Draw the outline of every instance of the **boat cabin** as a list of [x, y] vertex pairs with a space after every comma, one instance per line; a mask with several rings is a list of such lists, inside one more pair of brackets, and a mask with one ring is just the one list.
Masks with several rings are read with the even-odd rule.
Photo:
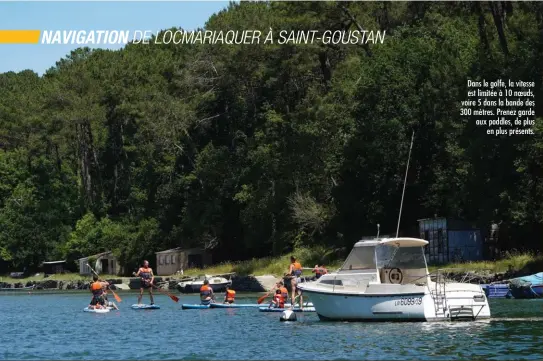
[[373, 275], [371, 282], [385, 284], [426, 284], [428, 272], [424, 251], [424, 247], [429, 243], [425, 240], [414, 238], [384, 238], [357, 242], [337, 274], [360, 274]]

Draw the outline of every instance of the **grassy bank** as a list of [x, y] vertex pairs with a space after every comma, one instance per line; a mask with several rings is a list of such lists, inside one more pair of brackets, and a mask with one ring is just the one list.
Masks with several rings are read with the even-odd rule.
[[[312, 248], [300, 248], [293, 252], [279, 257], [254, 258], [249, 260], [237, 262], [226, 262], [202, 269], [197, 268], [184, 270], [184, 275], [221, 274], [234, 272], [238, 275], [253, 275], [257, 276], [264, 275], [270, 275], [281, 276], [288, 271], [290, 260], [290, 256], [294, 255], [303, 267], [311, 268], [318, 264], [324, 263], [329, 270], [333, 270], [339, 268], [344, 260], [338, 260], [334, 251], [321, 247], [314, 247]], [[304, 271], [305, 275], [311, 271]]]
[[[45, 278], [44, 277], [43, 272], [39, 274], [24, 278], [13, 278], [8, 276], [0, 277], [0, 282], [13, 283], [24, 283], [30, 281], [45, 281], [49, 280], [64, 281], [90, 281], [92, 276], [82, 276], [76, 273], [55, 274]], [[101, 275], [102, 278], [106, 278], [111, 279], [120, 277], [112, 275]]]
[[448, 269], [457, 269], [458, 271], [475, 272], [500, 273], [509, 271], [517, 272], [524, 271], [527, 273], [534, 273], [543, 271], [543, 255], [529, 252], [506, 252], [503, 258], [495, 261], [484, 261], [455, 263], [450, 263], [443, 265], [433, 265], [429, 266], [430, 271], [447, 268]]
[[[440, 265], [430, 265], [428, 270], [433, 271], [442, 268], [451, 269], [455, 269], [461, 272], [501, 273], [510, 270], [516, 272], [524, 271], [527, 273], [534, 273], [543, 271], [543, 255], [533, 253], [507, 252], [502, 259], [494, 261], [486, 261], [455, 263], [451, 263]], [[290, 262], [290, 254], [279, 257], [255, 259], [234, 263], [225, 263], [202, 269], [189, 269], [184, 271], [184, 275], [218, 274], [234, 272], [240, 275], [270, 275], [281, 276], [288, 270], [288, 266]], [[304, 248], [292, 253], [300, 260], [303, 267], [312, 267], [316, 264], [321, 262], [322, 256], [326, 261], [326, 266], [330, 272], [340, 267], [344, 259], [338, 260], [332, 251], [321, 248], [317, 249], [310, 249]]]

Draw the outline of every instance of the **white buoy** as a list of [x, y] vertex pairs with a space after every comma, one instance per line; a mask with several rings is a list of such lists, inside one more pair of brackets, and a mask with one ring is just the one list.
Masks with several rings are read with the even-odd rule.
[[280, 318], [280, 321], [296, 321], [297, 319], [295, 312], [294, 312], [291, 310], [284, 310]]

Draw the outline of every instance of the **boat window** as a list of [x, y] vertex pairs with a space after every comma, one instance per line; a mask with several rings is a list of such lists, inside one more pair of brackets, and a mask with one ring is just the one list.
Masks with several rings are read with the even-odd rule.
[[320, 283], [325, 284], [335, 285], [339, 286], [343, 285], [342, 280], [330, 279], [324, 279], [320, 281]]
[[362, 247], [354, 247], [344, 263], [340, 271], [361, 270], [374, 270], [374, 272], [376, 268], [375, 259], [375, 246], [366, 246]]
[[[424, 251], [422, 247], [398, 247], [386, 245], [379, 245], [376, 250], [378, 267], [381, 273], [381, 281], [384, 283], [400, 283], [404, 284], [411, 283], [425, 283], [427, 271], [424, 256]], [[387, 270], [398, 269], [393, 271], [395, 275], [390, 279], [386, 278], [388, 274]], [[399, 269], [401, 275], [397, 275]]]

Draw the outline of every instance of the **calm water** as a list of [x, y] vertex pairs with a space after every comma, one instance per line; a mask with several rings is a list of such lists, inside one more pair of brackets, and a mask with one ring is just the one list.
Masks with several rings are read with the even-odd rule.
[[[339, 323], [321, 322], [314, 313], [298, 314], [298, 322], [284, 323], [279, 321], [280, 313], [262, 313], [255, 309], [229, 309], [181, 310], [181, 303], [196, 303], [198, 297], [182, 295], [178, 305], [162, 294], [156, 297], [161, 310], [136, 311], [129, 308], [136, 300], [136, 295], [131, 293], [119, 293], [123, 300], [118, 311], [107, 314], [84, 313], [83, 310], [90, 298], [86, 293], [41, 295], [0, 295], [0, 359], [165, 359], [326, 359], [330, 360], [351, 359], [539, 359], [543, 359], [543, 300], [492, 300], [491, 307], [494, 318], [490, 321], [455, 323]], [[254, 303], [257, 297], [247, 297], [239, 303]]]

